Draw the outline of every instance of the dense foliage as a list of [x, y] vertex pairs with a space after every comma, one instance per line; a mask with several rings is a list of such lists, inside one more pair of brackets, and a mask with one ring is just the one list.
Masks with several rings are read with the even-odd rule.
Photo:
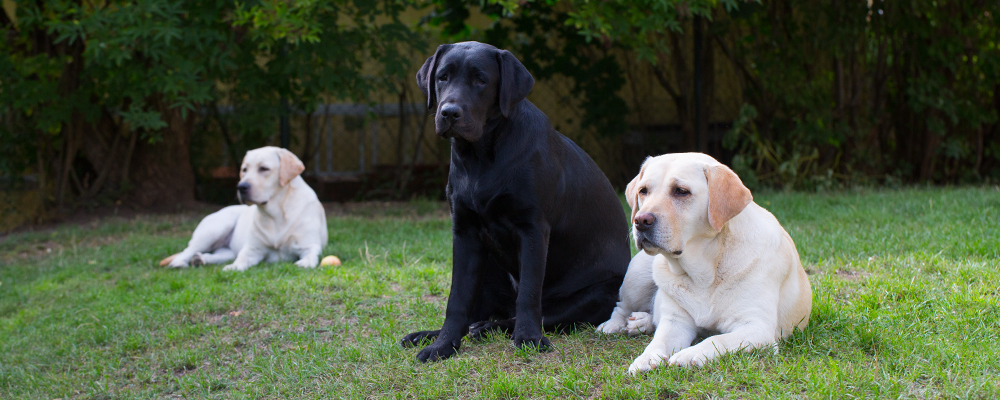
[[1000, 3], [993, 1], [892, 1], [848, 2], [832, 0], [808, 2], [781, 1], [744, 5], [724, 23], [732, 48], [726, 50], [743, 75], [746, 104], [733, 143], [741, 149], [739, 158], [733, 161], [766, 182], [795, 182], [827, 174], [842, 178], [884, 176], [911, 181], [957, 182], [977, 180], [984, 176], [1000, 177], [1000, 48]]
[[[46, 0], [17, 2], [0, 14], [0, 172], [6, 184], [29, 173], [54, 205], [73, 199], [133, 199], [142, 205], [173, 204], [193, 198], [192, 152], [207, 138], [192, 135], [195, 130], [220, 134], [234, 156], [275, 136], [278, 116], [308, 109], [321, 101], [364, 101], [372, 94], [405, 91], [417, 62], [429, 51], [427, 31], [440, 33], [442, 41], [476, 38], [515, 51], [538, 79], [569, 78], [582, 127], [610, 139], [644, 127], [643, 116], [669, 107], [675, 110], [679, 132], [653, 133], [679, 136], [680, 147], [633, 146], [618, 141], [623, 153], [636, 154], [613, 160], [623, 176], [633, 173], [641, 155], [676, 150], [707, 151], [733, 165], [749, 184], [811, 188], [850, 182], [971, 182], [1000, 177], [1000, 20], [1000, 2], [984, 0], [838, 1], [648, 0], [566, 1], [385, 0], [205, 2], [178, 0], [101, 1]], [[736, 73], [744, 107], [731, 121], [710, 121], [723, 65]], [[622, 95], [627, 84], [658, 87], [673, 104], [641, 104]], [[725, 141], [709, 142], [708, 124], [733, 123]], [[484, 29], [473, 29], [467, 21], [476, 10], [494, 22]], [[632, 76], [633, 71], [650, 71], [648, 76]]]
[[[680, 1], [673, 0], [605, 1], [568, 0], [568, 23], [589, 40], [613, 43], [630, 57], [649, 63], [658, 81], [674, 100], [685, 137], [697, 131], [700, 137], [684, 141], [685, 150], [712, 151], [702, 141], [708, 112], [714, 76], [692, 77], [690, 70], [718, 71], [713, 63], [729, 62], [739, 74], [745, 104], [724, 144], [736, 156], [729, 160], [749, 183], [799, 187], [814, 187], [855, 180], [966, 182], [1000, 177], [1000, 17], [1000, 2], [972, 0], [942, 1], [935, 0], [846, 2], [835, 0], [800, 2], [785, 0], [762, 2], [728, 0]], [[503, 1], [506, 9], [516, 13], [538, 3]], [[684, 60], [687, 39], [704, 52]], [[674, 79], [671, 83], [662, 70], [668, 68]], [[710, 95], [692, 93], [690, 85]], [[700, 115], [691, 115], [690, 108], [701, 109]], [[725, 57], [724, 61], [715, 60], [715, 53]]]
[[195, 123], [216, 122], [234, 154], [239, 154], [238, 143], [255, 143], [254, 137], [271, 136], [277, 115], [314, 106], [319, 98], [361, 99], [370, 91], [393, 90], [410, 71], [408, 50], [423, 47], [423, 40], [397, 18], [410, 5], [404, 1], [212, 2], [161, 0], [83, 2], [70, 0], [18, 1], [13, 15], [0, 14], [0, 115], [4, 119], [0, 133], [0, 176], [20, 173], [30, 167], [53, 202], [60, 204], [70, 197], [93, 198], [106, 194], [129, 194], [142, 205], [171, 205], [193, 199], [194, 180], [189, 153]]

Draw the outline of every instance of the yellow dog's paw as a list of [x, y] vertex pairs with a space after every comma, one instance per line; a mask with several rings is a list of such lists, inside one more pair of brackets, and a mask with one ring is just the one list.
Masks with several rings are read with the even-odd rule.
[[599, 325], [595, 330], [598, 333], [607, 334], [611, 334], [622, 333], [626, 331], [626, 326], [615, 320], [611, 319]]
[[655, 327], [653, 323], [653, 318], [651, 314], [644, 312], [633, 312], [628, 319], [627, 326], [627, 331], [629, 336], [647, 335], [655, 332]]
[[712, 348], [712, 354], [707, 354], [703, 349], [698, 346], [693, 346], [678, 352], [669, 358], [669, 364], [684, 367], [691, 367], [689, 366], [701, 367], [705, 365], [708, 361], [715, 354], [716, 350]]
[[244, 271], [249, 267], [247, 266], [241, 266], [234, 263], [235, 264], [230, 264], [225, 266], [222, 271], [240, 271], [240, 272]]
[[628, 369], [629, 374], [635, 376], [640, 373], [644, 373], [656, 368], [665, 361], [662, 356], [656, 353], [647, 353], [645, 352], [635, 359]]

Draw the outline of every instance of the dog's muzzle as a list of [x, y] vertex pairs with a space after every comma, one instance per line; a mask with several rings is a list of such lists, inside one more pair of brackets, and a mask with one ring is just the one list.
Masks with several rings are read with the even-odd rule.
[[248, 182], [242, 182], [237, 185], [237, 197], [241, 204], [245, 204], [249, 202], [250, 186]]
[[636, 237], [636, 244], [639, 249], [650, 250], [653, 248], [658, 248], [650, 236], [653, 231], [653, 228], [656, 222], [656, 217], [654, 214], [646, 212], [638, 212], [633, 219], [633, 227]]
[[651, 255], [661, 254], [670, 257], [679, 257], [684, 252], [681, 250], [673, 250], [666, 247], [662, 244], [667, 244], [669, 247], [669, 241], [662, 241], [662, 237], [658, 238], [654, 231], [645, 231], [638, 229], [634, 230], [636, 247], [641, 250]]
[[440, 105], [435, 117], [435, 123], [436, 133], [440, 136], [447, 138], [456, 136], [453, 129], [463, 115], [462, 109], [457, 104], [451, 103], [445, 103]]
[[641, 250], [647, 250], [654, 251], [659, 248], [658, 246], [644, 234], [641, 232], [637, 232], [635, 240], [637, 248]]
[[453, 130], [452, 129], [448, 129], [440, 133], [439, 131], [437, 134], [438, 136], [444, 139], [448, 139], [452, 138], [456, 136]]

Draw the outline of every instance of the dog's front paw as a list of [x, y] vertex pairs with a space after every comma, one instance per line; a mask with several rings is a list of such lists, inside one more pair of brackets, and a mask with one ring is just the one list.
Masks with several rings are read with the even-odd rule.
[[417, 355], [417, 359], [422, 362], [432, 362], [449, 358], [456, 354], [458, 350], [458, 345], [453, 343], [442, 343], [436, 342], [428, 346], [421, 350]]
[[399, 343], [404, 347], [414, 347], [420, 344], [425, 341], [432, 341], [439, 335], [440, 331], [438, 329], [433, 331], [420, 331], [411, 333], [405, 336]]
[[644, 352], [632, 362], [628, 370], [629, 374], [634, 376], [640, 373], [644, 373], [656, 368], [664, 362], [663, 356], [655, 352]]
[[318, 261], [314, 258], [312, 259], [308, 259], [304, 258], [299, 260], [294, 264], [296, 265], [303, 268], [314, 268], [318, 265]]
[[233, 263], [235, 264], [230, 264], [225, 266], [222, 271], [244, 271], [249, 268], [247, 267], [249, 266], [240, 265]]
[[182, 258], [178, 255], [172, 256], [167, 266], [171, 268], [185, 268], [189, 266], [188, 262]]
[[203, 253], [198, 253], [193, 256], [189, 262], [190, 266], [202, 266], [206, 264], [203, 258], [202, 257]]
[[670, 365], [685, 367], [693, 366], [700, 367], [704, 366], [708, 361], [716, 355], [717, 351], [713, 348], [711, 348], [711, 354], [699, 346], [693, 346], [678, 352], [671, 356], [668, 361]]
[[608, 334], [612, 334], [621, 333], [626, 331], [626, 326], [613, 318], [599, 325], [596, 329], [596, 333]]
[[539, 352], [547, 352], [553, 349], [550, 341], [546, 336], [541, 336], [537, 338], [530, 338], [514, 337], [514, 344], [516, 348], [524, 350], [533, 350]]
[[651, 314], [644, 312], [633, 312], [628, 319], [627, 326], [627, 331], [629, 336], [647, 335], [655, 332], [655, 327], [653, 323], [653, 319]]

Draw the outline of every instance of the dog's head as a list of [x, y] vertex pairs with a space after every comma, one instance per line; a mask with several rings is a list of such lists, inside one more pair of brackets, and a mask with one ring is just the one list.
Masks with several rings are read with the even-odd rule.
[[648, 253], [676, 257], [683, 253], [686, 243], [697, 237], [713, 237], [723, 230], [727, 222], [741, 212], [752, 200], [752, 195], [733, 171], [710, 156], [700, 153], [677, 153], [648, 158], [643, 164], [639, 174], [627, 187], [626, 196], [632, 211], [633, 234], [637, 247]]
[[471, 142], [479, 140], [483, 135], [485, 123], [492, 118], [507, 117], [514, 110], [517, 103], [524, 99], [533, 87], [534, 81], [527, 69], [508, 51], [486, 44], [474, 42], [440, 45], [434, 55], [427, 59], [416, 75], [418, 85], [427, 98], [428, 109], [435, 110], [435, 126], [437, 134], [444, 137], [460, 137]]
[[274, 195], [288, 186], [291, 181], [301, 174], [305, 167], [295, 154], [285, 149], [272, 146], [268, 146], [248, 151], [243, 160], [240, 171], [240, 181], [237, 187], [237, 196], [241, 203], [265, 205]]

